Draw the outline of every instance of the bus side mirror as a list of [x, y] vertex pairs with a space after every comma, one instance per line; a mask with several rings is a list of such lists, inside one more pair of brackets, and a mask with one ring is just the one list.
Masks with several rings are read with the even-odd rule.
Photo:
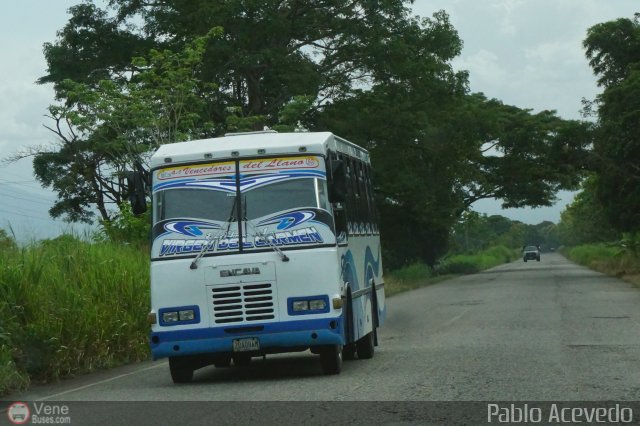
[[333, 160], [331, 163], [331, 182], [329, 194], [329, 201], [332, 203], [340, 203], [345, 202], [347, 193], [345, 163], [341, 160]]
[[128, 171], [126, 175], [128, 190], [128, 198], [131, 205], [133, 214], [138, 215], [145, 213], [147, 209], [144, 179], [142, 173], [138, 171]]

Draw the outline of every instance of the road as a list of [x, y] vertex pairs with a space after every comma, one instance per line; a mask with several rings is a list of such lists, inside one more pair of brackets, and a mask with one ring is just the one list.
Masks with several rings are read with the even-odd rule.
[[373, 359], [346, 361], [339, 376], [323, 376], [317, 356], [308, 353], [278, 355], [255, 360], [248, 368], [217, 369], [212, 366], [197, 371], [193, 384], [175, 385], [171, 382], [166, 361], [147, 362], [68, 380], [57, 384], [36, 388], [12, 399], [51, 401], [466, 401], [508, 400], [565, 401], [592, 400], [640, 400], [640, 290], [632, 285], [573, 264], [557, 253], [543, 254], [541, 262], [513, 262], [473, 275], [464, 276], [390, 298], [386, 323], [379, 333], [380, 344]]

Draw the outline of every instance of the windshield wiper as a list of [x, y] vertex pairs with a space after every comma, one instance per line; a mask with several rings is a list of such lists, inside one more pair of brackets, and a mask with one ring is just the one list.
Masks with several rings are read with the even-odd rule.
[[271, 243], [271, 241], [266, 237], [264, 232], [260, 232], [257, 228], [252, 221], [248, 220], [246, 215], [247, 209], [247, 204], [246, 197], [245, 195], [244, 210], [244, 215], [243, 219], [245, 222], [245, 224], [251, 227], [255, 234], [262, 238], [280, 257], [283, 262], [287, 262], [291, 259], [276, 245]]
[[249, 220], [245, 219], [245, 223], [249, 225], [257, 235], [263, 239], [280, 257], [283, 262], [287, 262], [291, 259], [276, 245], [271, 242], [266, 236], [264, 232], [260, 232], [253, 223]]
[[190, 269], [197, 269], [197, 263], [198, 261], [204, 254], [214, 238], [212, 233], [207, 233], [205, 243], [202, 247], [202, 248], [196, 257], [191, 263], [190, 265]]
[[[206, 237], [206, 242], [203, 246], [201, 250], [191, 263], [190, 265], [190, 269], [197, 269], [197, 263], [204, 254], [209, 246], [211, 242], [214, 238], [212, 233], [208, 233]], [[229, 218], [227, 221], [227, 226], [226, 230], [218, 235], [216, 239], [224, 235], [228, 235], [230, 228], [234, 218], [234, 214], [236, 207], [237, 202], [237, 198], [235, 195], [231, 210], [229, 214]]]
[[234, 196], [234, 199], [227, 223], [227, 227], [225, 233], [228, 235], [232, 222], [234, 222], [234, 214], [236, 209], [237, 201], [237, 196]]

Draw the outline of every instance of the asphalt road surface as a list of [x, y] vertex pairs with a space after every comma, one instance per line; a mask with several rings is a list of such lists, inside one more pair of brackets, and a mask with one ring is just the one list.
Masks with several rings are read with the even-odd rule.
[[89, 375], [34, 389], [28, 393], [11, 396], [12, 400], [45, 401], [462, 401], [526, 400], [531, 401], [640, 400], [640, 290], [632, 285], [573, 264], [558, 254], [542, 254], [542, 262], [513, 262], [473, 275], [464, 276], [389, 298], [387, 321], [379, 331], [379, 344], [373, 359], [345, 361], [341, 375], [323, 376], [318, 357], [307, 352], [255, 358], [249, 367], [220, 369], [210, 366], [197, 371], [192, 384], [173, 385], [166, 360], [144, 363]]

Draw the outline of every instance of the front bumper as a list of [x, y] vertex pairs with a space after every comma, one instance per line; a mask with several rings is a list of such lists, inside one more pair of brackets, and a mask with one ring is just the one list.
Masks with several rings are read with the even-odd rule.
[[253, 324], [244, 323], [239, 325], [211, 328], [204, 328], [170, 331], [159, 331], [150, 333], [150, 343], [153, 360], [171, 356], [223, 353], [233, 353], [233, 340], [244, 338], [258, 338], [260, 342], [260, 353], [279, 352], [286, 352], [287, 348], [296, 349], [319, 345], [337, 344], [344, 345], [342, 317], [307, 320], [298, 320], [282, 322]]

